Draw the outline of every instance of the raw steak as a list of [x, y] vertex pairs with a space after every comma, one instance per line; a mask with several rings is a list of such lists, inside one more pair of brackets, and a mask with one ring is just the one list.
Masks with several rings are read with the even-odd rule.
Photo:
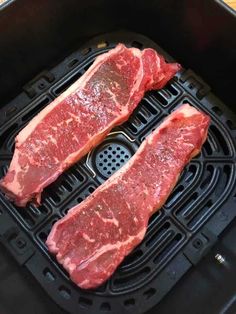
[[130, 159], [128, 163], [113, 175], [81, 204], [72, 208], [66, 216], [54, 224], [46, 243], [49, 249], [69, 273], [72, 280], [82, 288], [95, 288], [109, 278], [124, 258], [128, 254], [140, 243], [144, 236], [146, 231], [149, 217], [164, 204], [176, 183], [184, 167], [200, 150], [202, 145], [206, 138], [209, 122], [209, 117], [190, 106], [185, 104], [169, 116], [142, 144], [134, 156]]
[[61, 95], [42, 111], [17, 135], [14, 155], [7, 174], [0, 184], [1, 188], [6, 194], [11, 199], [19, 206], [25, 206], [28, 201], [32, 200], [39, 205], [42, 190], [51, 183], [66, 169], [76, 162], [103, 139], [113, 127], [126, 121], [136, 107], [147, 90], [162, 88], [174, 75], [180, 68], [179, 64], [167, 64], [162, 56], [158, 55], [153, 49], [146, 49], [142, 51], [136, 48], [127, 48], [120, 43], [116, 48], [98, 57], [86, 73]]

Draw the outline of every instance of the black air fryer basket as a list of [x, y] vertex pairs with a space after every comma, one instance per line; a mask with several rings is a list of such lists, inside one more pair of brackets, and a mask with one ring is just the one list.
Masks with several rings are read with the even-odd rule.
[[[231, 33], [236, 27], [236, 17], [218, 1], [93, 1], [22, 1], [11, 2], [0, 11], [0, 70], [1, 101], [0, 114], [0, 177], [4, 177], [13, 154], [15, 136], [33, 117], [81, 76], [89, 68], [96, 56], [113, 48], [120, 42], [140, 49], [152, 47], [165, 56], [168, 61], [178, 60], [184, 67], [162, 90], [147, 93], [129, 120], [112, 131], [105, 140], [80, 161], [63, 174], [43, 192], [42, 204], [38, 208], [31, 204], [25, 208], [19, 208], [10, 202], [0, 192], [0, 239], [20, 265], [25, 266], [54, 301], [62, 308], [71, 313], [144, 313], [158, 303], [174, 286], [187, 271], [199, 262], [217, 241], [218, 237], [235, 218], [236, 208], [236, 141], [235, 90], [236, 36]], [[207, 140], [200, 154], [185, 168], [177, 185], [164, 206], [151, 217], [145, 239], [123, 262], [109, 281], [97, 289], [88, 291], [80, 289], [70, 281], [68, 275], [47, 251], [45, 241], [53, 224], [67, 213], [70, 208], [84, 199], [117, 170], [133, 155], [145, 137], [161, 123], [166, 116], [182, 103], [189, 103], [212, 116]]]

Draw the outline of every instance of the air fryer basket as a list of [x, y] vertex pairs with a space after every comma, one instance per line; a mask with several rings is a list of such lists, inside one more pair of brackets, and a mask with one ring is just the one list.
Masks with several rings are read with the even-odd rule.
[[[103, 142], [78, 163], [73, 166], [43, 192], [42, 205], [37, 208], [30, 204], [26, 209], [16, 207], [0, 193], [0, 239], [20, 264], [25, 266], [45, 289], [55, 302], [70, 313], [99, 313], [110, 312], [115, 314], [126, 313], [143, 313], [159, 302], [163, 297], [186, 272], [202, 258], [215, 242], [217, 238], [235, 216], [236, 184], [236, 117], [211, 93], [209, 88], [193, 71], [184, 69], [161, 91], [148, 92], [128, 121], [113, 130]], [[177, 185], [165, 205], [151, 217], [144, 241], [127, 257], [107, 283], [95, 290], [83, 291], [70, 281], [67, 274], [48, 252], [45, 245], [45, 241], [53, 223], [65, 215], [72, 206], [79, 203], [92, 192], [131, 157], [148, 134], [159, 125], [166, 116], [182, 103], [189, 103], [210, 115], [212, 120], [208, 138], [200, 154], [185, 168]], [[17, 133], [29, 122], [32, 117], [60, 94], [86, 71], [96, 56], [109, 50], [119, 42], [138, 48], [153, 47], [169, 61], [174, 60], [151, 40], [141, 35], [122, 31], [96, 37], [70, 55], [60, 64], [48, 71], [43, 72], [24, 87], [24, 91], [13, 100], [0, 109], [0, 165], [1, 177], [5, 174], [14, 150], [14, 139]]]

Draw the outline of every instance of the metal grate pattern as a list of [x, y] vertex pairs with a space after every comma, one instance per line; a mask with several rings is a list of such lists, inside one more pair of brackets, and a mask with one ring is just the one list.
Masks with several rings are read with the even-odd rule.
[[[217, 237], [235, 216], [234, 210], [236, 199], [236, 120], [234, 115], [217, 99], [207, 90], [205, 95], [199, 92], [198, 77], [191, 71], [185, 70], [160, 91], [148, 92], [128, 121], [113, 130], [107, 138], [84, 158], [63, 174], [44, 191], [41, 206], [30, 205], [25, 208], [19, 208], [8, 201], [0, 193], [0, 239], [12, 253], [18, 262], [25, 265], [50, 295], [59, 305], [72, 313], [139, 313], [147, 310], [158, 303], [161, 299], [191, 266], [196, 263], [213, 244]], [[45, 241], [53, 223], [66, 214], [70, 208], [79, 203], [89, 195], [102, 183], [130, 159], [146, 136], [160, 124], [162, 120], [178, 106], [186, 102], [192, 104], [210, 115], [212, 119], [208, 138], [201, 153], [185, 168], [177, 185], [162, 209], [151, 217], [145, 239], [123, 262], [109, 281], [97, 289], [90, 291], [82, 291], [70, 281], [67, 274], [56, 261], [54, 257], [50, 256], [45, 245]], [[96, 56], [114, 47], [118, 41], [137, 48], [152, 47], [163, 53], [162, 49], [145, 37], [131, 33], [115, 33], [96, 38], [74, 53], [60, 64], [26, 86], [23, 93], [1, 109], [0, 122], [0, 178], [5, 174], [14, 150], [14, 139], [18, 132], [42, 109], [80, 77], [91, 64]], [[167, 53], [166, 59], [171, 60]]]

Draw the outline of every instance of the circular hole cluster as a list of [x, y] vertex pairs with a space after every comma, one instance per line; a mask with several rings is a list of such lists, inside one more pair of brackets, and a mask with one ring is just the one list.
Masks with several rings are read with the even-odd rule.
[[100, 151], [96, 157], [96, 164], [97, 168], [102, 175], [106, 177], [108, 177], [124, 165], [131, 156], [131, 152], [124, 146], [116, 143], [109, 145], [105, 147]]

